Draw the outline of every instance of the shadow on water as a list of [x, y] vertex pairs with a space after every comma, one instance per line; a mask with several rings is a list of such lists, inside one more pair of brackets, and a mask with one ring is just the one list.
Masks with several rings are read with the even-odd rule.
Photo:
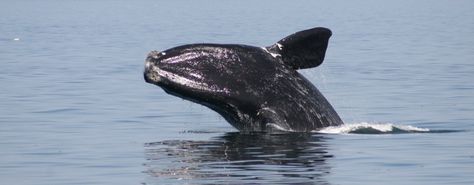
[[281, 183], [304, 184], [330, 184], [325, 181], [325, 176], [330, 173], [330, 167], [325, 160], [332, 157], [327, 151], [327, 146], [325, 142], [328, 138], [322, 135], [316, 134], [293, 133], [273, 135], [265, 134], [250, 134], [228, 133], [205, 141], [183, 140], [169, 140], [145, 144], [146, 157], [148, 161], [145, 165], [147, 168], [146, 172], [152, 177], [152, 181], [174, 183], [192, 182], [192, 184], [277, 184]]

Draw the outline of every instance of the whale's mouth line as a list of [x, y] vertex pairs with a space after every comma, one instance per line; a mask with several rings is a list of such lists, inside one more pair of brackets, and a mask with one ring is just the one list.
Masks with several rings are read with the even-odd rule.
[[[188, 89], [195, 91], [207, 92], [218, 93], [224, 93], [229, 94], [230, 90], [226, 88], [219, 88], [215, 85], [210, 84], [202, 81], [203, 77], [199, 74], [195, 73], [191, 73], [189, 74], [193, 79], [188, 78], [178, 74], [164, 70], [151, 64], [148, 61], [145, 65], [145, 69], [144, 73], [145, 81], [148, 83], [154, 84], [161, 87], [172, 85], [170, 84], [181, 86], [181, 88]], [[201, 79], [201, 82], [194, 80]]]
[[[145, 70], [145, 75], [148, 80], [147, 82], [152, 83], [159, 86], [164, 83], [170, 82], [175, 84], [197, 89], [202, 90], [204, 90], [209, 89], [209, 85], [206, 83], [202, 82], [198, 82], [190, 79], [171, 72], [166, 71], [157, 67], [151, 66], [147, 66], [148, 69]], [[149, 65], [149, 63], [146, 64]]]

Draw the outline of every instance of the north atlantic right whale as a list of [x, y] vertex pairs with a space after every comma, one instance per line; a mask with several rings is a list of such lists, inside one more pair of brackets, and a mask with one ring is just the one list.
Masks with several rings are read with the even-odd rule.
[[340, 125], [344, 123], [329, 102], [313, 84], [296, 71], [319, 66], [324, 60], [329, 38], [333, 35], [328, 28], [317, 27], [295, 33], [282, 39], [275, 44], [267, 47], [261, 47], [233, 44], [192, 44], [175, 47], [162, 52], [154, 51], [150, 52], [146, 60], [144, 74], [145, 81], [160, 86], [165, 92], [208, 107], [218, 113], [233, 126], [242, 132], [270, 132], [279, 131], [306, 132], [318, 130], [324, 127]]

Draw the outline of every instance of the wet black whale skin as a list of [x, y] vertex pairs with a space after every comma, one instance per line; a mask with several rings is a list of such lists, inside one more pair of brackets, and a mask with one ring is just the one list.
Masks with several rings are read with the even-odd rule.
[[331, 105], [315, 86], [299, 73], [297, 69], [316, 67], [323, 62], [328, 40], [331, 35], [330, 30], [325, 28], [314, 28], [293, 34], [268, 47], [259, 47], [231, 44], [193, 44], [180, 46], [160, 52], [154, 51], [149, 54], [146, 63], [144, 75], [147, 82], [160, 86], [168, 93], [206, 106], [219, 113], [233, 126], [243, 132], [268, 132], [283, 131], [306, 132], [317, 130], [324, 127], [340, 125], [344, 123]]

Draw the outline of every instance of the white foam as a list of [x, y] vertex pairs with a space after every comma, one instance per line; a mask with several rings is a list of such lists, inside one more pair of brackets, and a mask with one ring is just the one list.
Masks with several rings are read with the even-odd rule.
[[315, 132], [319, 133], [338, 134], [357, 133], [358, 131], [361, 132], [361, 130], [367, 130], [369, 129], [375, 131], [373, 132], [387, 133], [391, 133], [396, 131], [409, 132], [429, 132], [430, 130], [425, 128], [421, 128], [409, 125], [398, 125], [390, 123], [374, 123], [362, 122], [360, 123], [353, 123], [336, 126], [327, 127]]

